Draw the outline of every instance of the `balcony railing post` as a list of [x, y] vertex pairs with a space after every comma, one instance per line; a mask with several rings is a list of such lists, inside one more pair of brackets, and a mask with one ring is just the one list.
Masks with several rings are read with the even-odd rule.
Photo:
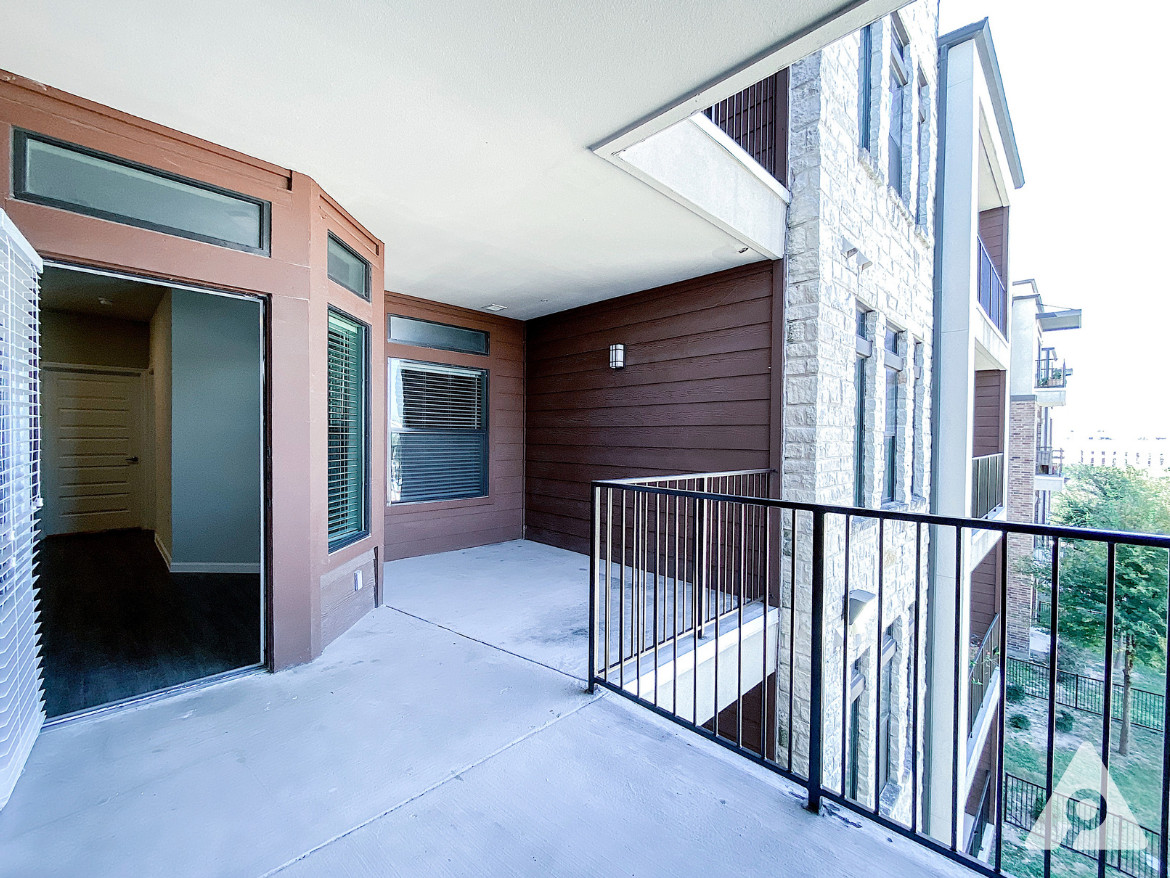
[[596, 666], [596, 645], [598, 633], [599, 606], [598, 601], [598, 579], [600, 564], [601, 529], [600, 506], [600, 488], [595, 486], [591, 488], [591, 505], [592, 531], [590, 561], [590, 600], [588, 663], [588, 680], [587, 691], [592, 694], [595, 690]]
[[[813, 512], [811, 596], [809, 740], [807, 809], [815, 813], [820, 811], [822, 795], [822, 713], [824, 610], [824, 511]], [[790, 661], [795, 662], [795, 652], [792, 652]], [[792, 609], [795, 614], [795, 600]]]

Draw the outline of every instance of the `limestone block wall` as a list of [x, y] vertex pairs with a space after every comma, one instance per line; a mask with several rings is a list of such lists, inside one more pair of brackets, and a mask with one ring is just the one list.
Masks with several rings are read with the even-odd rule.
[[[885, 334], [888, 326], [902, 333], [899, 352], [907, 366], [898, 374], [900, 410], [895, 448], [897, 477], [893, 508], [926, 511], [929, 492], [933, 228], [937, 5], [919, 0], [898, 13], [908, 38], [909, 81], [904, 91], [901, 197], [889, 181], [890, 67], [894, 24], [890, 16], [872, 25], [871, 87], [860, 94], [860, 33], [854, 33], [790, 68], [790, 205], [787, 273], [783, 479], [785, 499], [852, 505], [854, 498], [856, 312], [864, 308], [874, 352], [865, 365], [863, 494], [868, 508], [880, 506], [885, 464]], [[868, 612], [850, 627], [848, 657], [843, 657], [845, 524], [840, 518], [827, 527], [825, 603], [829, 620], [825, 643], [827, 685], [824, 724], [828, 741], [838, 740], [846, 726], [842, 680], [855, 663], [867, 680], [860, 707], [862, 723], [859, 796], [872, 802], [874, 779], [870, 751], [877, 706], [876, 668], [883, 633], [896, 639], [892, 726], [897, 753], [908, 752], [908, 662], [913, 650], [913, 612], [916, 557], [913, 535], [889, 527], [883, 535], [881, 632], [876, 611]], [[806, 764], [808, 742], [800, 737], [808, 711], [807, 651], [811, 589], [811, 525], [802, 518], [797, 524], [795, 738], [796, 767]], [[877, 591], [879, 530], [875, 521], [853, 518], [850, 540], [850, 588]], [[883, 799], [883, 811], [908, 820], [908, 757], [903, 772], [894, 771]], [[839, 749], [825, 752], [826, 781], [839, 789], [843, 771]], [[860, 106], [870, 101], [871, 135], [861, 144]], [[921, 392], [915, 393], [915, 354], [922, 361]]]

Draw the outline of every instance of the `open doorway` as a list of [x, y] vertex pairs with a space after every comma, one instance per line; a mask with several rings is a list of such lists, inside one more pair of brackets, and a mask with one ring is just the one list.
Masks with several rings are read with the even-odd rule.
[[46, 715], [54, 719], [256, 665], [263, 662], [263, 305], [259, 299], [220, 294], [61, 267], [47, 267], [41, 285], [42, 495], [38, 573]]

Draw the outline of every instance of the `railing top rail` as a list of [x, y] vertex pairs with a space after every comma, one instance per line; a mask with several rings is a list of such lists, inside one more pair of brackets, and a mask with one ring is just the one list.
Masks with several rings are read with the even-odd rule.
[[1001, 451], [991, 454], [979, 456], [976, 456], [971, 459], [974, 461], [979, 461], [990, 460], [1004, 457], [1004, 452]]
[[976, 654], [977, 656], [982, 653], [989, 643], [991, 639], [999, 633], [1000, 621], [1000, 614], [996, 613], [988, 629], [983, 636]]
[[641, 493], [665, 495], [712, 501], [738, 503], [799, 511], [895, 521], [932, 526], [1054, 537], [1059, 539], [1117, 543], [1170, 550], [1170, 536], [991, 520], [836, 505], [753, 497], [638, 484], [632, 484], [627, 480], [596, 480], [591, 483], [594, 488], [616, 488]]
[[689, 481], [707, 478], [720, 478], [741, 476], [770, 474], [776, 471], [771, 469], [751, 469], [746, 470], [684, 474], [673, 474], [669, 475], [636, 477], [623, 479], [606, 480], [604, 484], [629, 486], [646, 485], [653, 483], [676, 481]]

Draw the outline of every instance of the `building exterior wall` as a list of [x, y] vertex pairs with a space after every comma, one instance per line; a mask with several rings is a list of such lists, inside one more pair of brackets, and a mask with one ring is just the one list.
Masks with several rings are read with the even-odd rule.
[[[768, 468], [779, 449], [778, 390], [773, 383], [781, 371], [773, 343], [782, 263], [763, 262], [532, 320], [527, 324], [526, 533], [528, 538], [581, 552], [589, 551], [590, 482], [595, 479]], [[625, 344], [625, 368], [609, 368], [609, 345]]]
[[[383, 362], [395, 358], [485, 369], [488, 373], [488, 496], [479, 498], [403, 504], [389, 504], [384, 493], [378, 502], [385, 510], [385, 559], [391, 560], [523, 538], [524, 515], [524, 325], [520, 321], [390, 293], [385, 294], [386, 313], [489, 332], [489, 354], [485, 356], [389, 343], [386, 323], [376, 330], [382, 337]], [[387, 465], [385, 456], [373, 464], [384, 471]]]
[[1004, 424], [1005, 418], [1006, 372], [997, 370], [980, 370], [975, 373], [974, 398], [973, 455], [977, 457], [1001, 453], [1005, 448], [1005, 433]]
[[[1031, 523], [1034, 517], [1035, 504], [1036, 433], [1040, 412], [1036, 401], [1031, 398], [1013, 398], [1009, 405], [1008, 474], [1006, 503], [1009, 521]], [[1010, 655], [1028, 657], [1034, 595], [1032, 576], [1011, 566], [1008, 575], [1007, 642], [1006, 647]], [[1033, 551], [1033, 537], [1012, 534], [1009, 538], [1009, 556], [1015, 560], [1030, 557]]]
[[1004, 283], [1008, 284], [1009, 270], [1008, 224], [1009, 206], [1004, 206], [980, 211], [978, 221], [978, 234], [985, 247], [992, 262]]
[[[382, 518], [369, 513], [370, 535], [334, 553], [327, 551], [327, 311], [330, 304], [375, 328], [385, 323], [382, 297], [366, 302], [327, 278], [327, 233], [331, 231], [370, 262], [373, 278], [383, 277], [383, 246], [308, 177], [9, 74], [0, 75], [0, 140], [11, 145], [13, 128], [23, 128], [271, 202], [271, 254], [265, 257], [17, 200], [7, 185], [0, 194], [0, 204], [43, 257], [55, 261], [256, 296], [266, 302], [266, 396], [269, 447], [267, 547], [269, 611], [267, 655], [274, 669], [312, 660], [322, 649], [322, 587], [331, 572], [355, 559], [370, 557], [382, 544]], [[385, 458], [385, 392], [381, 350], [375, 356], [370, 346], [371, 460]], [[384, 466], [369, 471], [372, 497], [384, 496]], [[12, 181], [11, 149], [0, 150], [0, 179]]]
[[[881, 506], [886, 416], [884, 342], [887, 327], [904, 333], [900, 353], [908, 365], [898, 374], [900, 407], [896, 444], [897, 489], [891, 507], [926, 512], [929, 492], [930, 393], [914, 394], [914, 345], [921, 345], [923, 387], [930, 388], [933, 308], [933, 228], [937, 10], [928, 2], [914, 2], [899, 12], [908, 35], [909, 80], [903, 112], [903, 195], [899, 196], [888, 179], [891, 94], [889, 84], [893, 28], [890, 17], [872, 25], [872, 79], [868, 96], [859, 96], [860, 34], [852, 35], [795, 64], [790, 71], [790, 207], [786, 311], [783, 475], [785, 499], [852, 505], [854, 498], [856, 309], [866, 309], [874, 354], [865, 363], [866, 400], [862, 429], [865, 451], [862, 496], [869, 507]], [[878, 612], [867, 613], [850, 626], [848, 663], [856, 665], [868, 682], [862, 698], [862, 728], [871, 728], [877, 701], [874, 671], [882, 635], [893, 636], [897, 644], [892, 670], [900, 684], [894, 693], [892, 753], [905, 754], [909, 748], [907, 670], [913, 634], [915, 550], [906, 532], [888, 532], [884, 544], [882, 631], [877, 631]], [[855, 519], [851, 539], [851, 588], [877, 591], [878, 531], [875, 522]], [[844, 600], [844, 524], [826, 533], [827, 606]], [[809, 539], [800, 539], [797, 563], [797, 643], [807, 642], [810, 570]], [[909, 819], [907, 759], [882, 795], [882, 811]], [[825, 647], [829, 680], [842, 673], [841, 618], [833, 612]], [[839, 740], [846, 721], [838, 687], [832, 687], [824, 715], [828, 740]], [[872, 801], [874, 780], [866, 735], [862, 736], [860, 799]], [[870, 100], [871, 135], [861, 147], [859, 100]], [[797, 674], [797, 715], [808, 715], [807, 678]], [[841, 759], [826, 755], [826, 781], [831, 786], [840, 782]], [[920, 409], [922, 430], [913, 435], [915, 405]], [[796, 740], [795, 752], [806, 759], [807, 741]]]

